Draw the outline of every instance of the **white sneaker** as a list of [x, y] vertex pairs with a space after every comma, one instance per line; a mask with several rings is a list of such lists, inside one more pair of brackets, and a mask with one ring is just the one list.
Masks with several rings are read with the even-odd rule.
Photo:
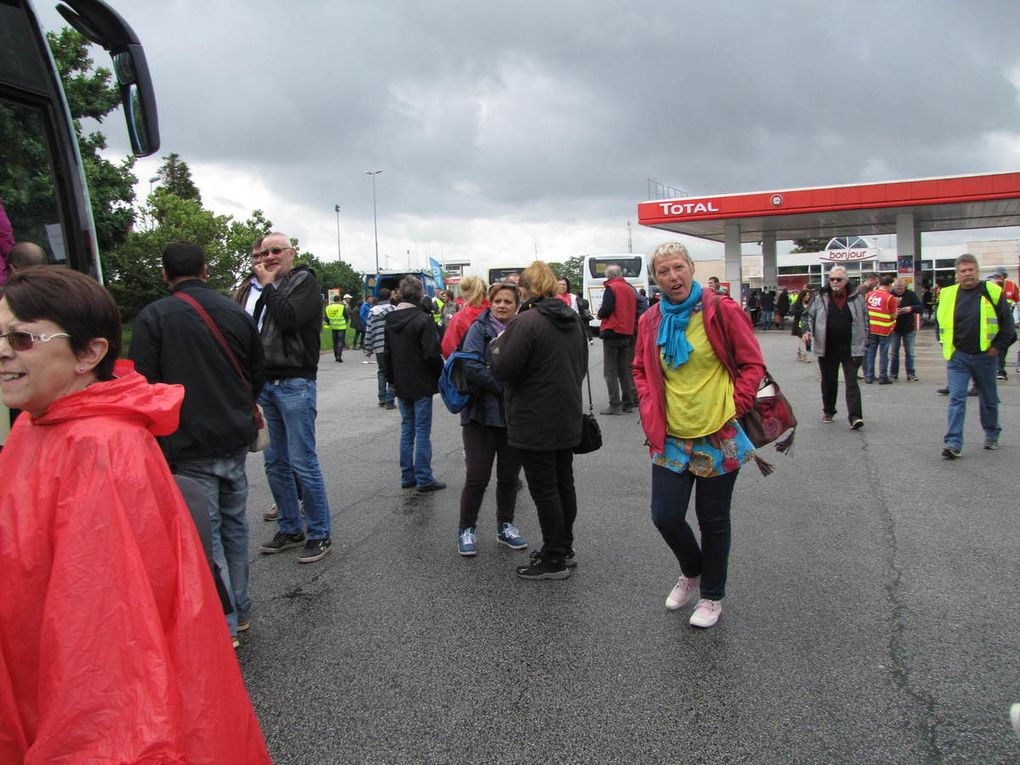
[[665, 605], [668, 610], [678, 610], [688, 603], [692, 594], [693, 590], [699, 587], [700, 577], [691, 578], [681, 575], [677, 584], [673, 587], [666, 600]]
[[721, 614], [722, 606], [721, 601], [703, 599], [699, 600], [695, 609], [690, 619], [691, 626], [702, 628], [708, 628], [714, 626], [718, 621]]
[[1013, 729], [1017, 737], [1020, 738], [1020, 703], [1014, 703], [1010, 709], [1010, 717]]

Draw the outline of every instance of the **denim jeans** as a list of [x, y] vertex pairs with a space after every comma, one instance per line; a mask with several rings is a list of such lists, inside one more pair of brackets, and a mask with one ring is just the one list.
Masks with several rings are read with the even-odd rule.
[[385, 404], [394, 402], [395, 398], [395, 390], [387, 383], [386, 376], [386, 372], [387, 356], [386, 352], [377, 352], [375, 355], [377, 368], [378, 400]]
[[248, 451], [245, 447], [236, 454], [222, 458], [180, 461], [175, 464], [175, 473], [192, 479], [200, 484], [205, 494], [210, 521], [213, 558], [219, 567], [222, 579], [234, 610], [227, 618], [230, 634], [236, 636], [238, 622], [248, 620], [252, 608], [248, 592], [249, 568], [249, 529], [246, 514], [248, 486], [245, 468]]
[[334, 356], [335, 360], [341, 361], [345, 343], [345, 330], [331, 330]]
[[542, 556], [555, 562], [562, 561], [573, 548], [573, 528], [577, 513], [577, 504], [572, 465], [573, 454], [571, 449], [552, 451], [537, 451], [520, 449], [520, 455], [530, 494], [536, 506], [543, 538]]
[[432, 450], [431, 441], [431, 427], [433, 411], [433, 396], [425, 396], [411, 399], [399, 397], [396, 399], [401, 418], [401, 430], [399, 455], [402, 484], [407, 485], [415, 483], [420, 487], [428, 485], [435, 481], [431, 467]]
[[[731, 540], [730, 510], [733, 490], [739, 470], [709, 478], [698, 477], [688, 471], [678, 473], [664, 467], [652, 465], [651, 513], [654, 524], [677, 558], [683, 575], [690, 578], [701, 576], [700, 591], [703, 598], [720, 601], [724, 597]], [[692, 492], [695, 494], [695, 510], [701, 534], [701, 547], [685, 517]]]
[[[309, 539], [330, 538], [331, 520], [325, 486], [316, 451], [315, 425], [317, 410], [317, 387], [315, 381], [303, 378], [283, 378], [267, 382], [259, 397], [270, 434], [270, 444], [264, 453], [266, 475], [279, 511], [278, 529], [282, 532], [293, 534], [305, 531]], [[298, 491], [295, 477], [300, 482], [307, 525], [304, 530], [299, 509]]]
[[875, 365], [876, 355], [879, 359], [879, 378], [884, 380], [889, 378], [889, 347], [891, 335], [886, 336], [870, 333], [869, 340], [864, 359], [864, 376], [866, 381], [871, 381], [875, 379]]
[[912, 331], [901, 334], [895, 330], [891, 336], [891, 343], [889, 351], [890, 357], [890, 376], [896, 378], [899, 373], [899, 353], [901, 342], [904, 349], [906, 376], [911, 377], [916, 376], [915, 363], [915, 346], [916, 332]]
[[620, 337], [614, 338], [608, 337], [603, 339], [604, 361], [604, 375], [607, 386], [610, 406], [615, 408], [620, 406], [631, 407], [635, 406], [637, 397], [631, 369], [633, 360], [635, 340], [633, 337]]
[[497, 524], [514, 522], [518, 479], [521, 469], [521, 461], [519, 451], [508, 444], [506, 428], [483, 425], [473, 421], [461, 426], [465, 455], [466, 475], [460, 501], [460, 529], [475, 527], [486, 489], [490, 481], [494, 460], [497, 467], [496, 496]]
[[998, 365], [998, 358], [984, 353], [971, 354], [956, 350], [947, 363], [947, 374], [949, 393], [948, 416], [948, 429], [944, 439], [945, 446], [961, 450], [963, 445], [963, 431], [966, 412], [968, 386], [972, 378], [978, 393], [979, 416], [986, 440], [997, 441], [1001, 430], [998, 423], [998, 402], [996, 376]]

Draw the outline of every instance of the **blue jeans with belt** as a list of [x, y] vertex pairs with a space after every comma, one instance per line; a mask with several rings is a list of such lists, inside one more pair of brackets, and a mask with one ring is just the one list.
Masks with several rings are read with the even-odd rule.
[[[330, 514], [324, 481], [316, 451], [315, 423], [317, 412], [317, 389], [315, 380], [303, 378], [282, 378], [267, 381], [259, 397], [270, 434], [270, 444], [264, 452], [266, 475], [279, 511], [278, 530], [289, 534], [306, 533], [308, 539], [330, 538], [331, 529]], [[298, 493], [295, 476], [301, 485], [307, 528], [300, 517]]]
[[986, 440], [997, 441], [1001, 430], [998, 423], [998, 402], [996, 376], [998, 365], [998, 357], [983, 353], [971, 354], [956, 349], [947, 364], [947, 374], [949, 393], [948, 416], [948, 429], [944, 439], [945, 446], [961, 450], [963, 445], [963, 431], [966, 413], [968, 386], [972, 378], [978, 394], [979, 416]]

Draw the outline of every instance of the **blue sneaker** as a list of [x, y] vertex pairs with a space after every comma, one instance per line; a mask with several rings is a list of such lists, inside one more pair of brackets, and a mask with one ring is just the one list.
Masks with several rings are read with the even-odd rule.
[[477, 554], [476, 536], [474, 526], [459, 530], [458, 541], [458, 551], [461, 556], [469, 557]]
[[507, 522], [500, 524], [497, 535], [497, 540], [512, 549], [518, 550], [527, 548], [527, 542], [520, 534], [517, 528], [511, 523]]

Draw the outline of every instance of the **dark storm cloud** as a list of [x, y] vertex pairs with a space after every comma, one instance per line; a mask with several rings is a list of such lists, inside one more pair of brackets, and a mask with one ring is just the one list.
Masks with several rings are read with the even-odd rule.
[[1015, 80], [1020, 62], [1014, 39], [1020, 24], [1020, 4], [1012, 2], [829, 2], [625, 3], [600, 1], [484, 3], [150, 2], [117, 2], [146, 45], [158, 91], [165, 151], [177, 151], [189, 161], [244, 166], [296, 201], [319, 206], [337, 200], [363, 214], [370, 202], [364, 170], [382, 168], [388, 206], [409, 215], [519, 216], [536, 219], [631, 214], [650, 177], [701, 194], [959, 173], [1015, 169], [1018, 157], [995, 157], [985, 138], [990, 133], [1016, 134], [1020, 118]]

